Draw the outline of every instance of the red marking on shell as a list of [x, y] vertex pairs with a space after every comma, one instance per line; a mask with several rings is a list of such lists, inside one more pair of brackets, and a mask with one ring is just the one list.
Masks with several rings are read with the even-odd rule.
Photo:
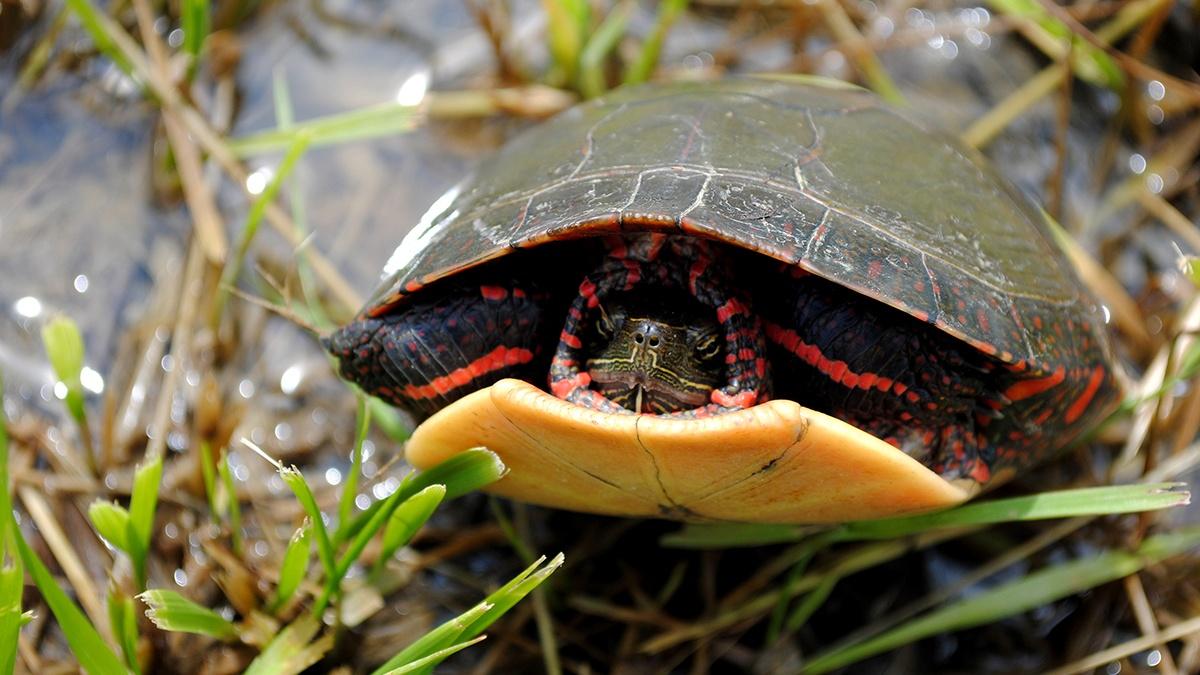
[[457, 387], [467, 384], [478, 377], [505, 367], [530, 362], [534, 355], [530, 350], [500, 346], [465, 366], [433, 379], [425, 385], [408, 385], [401, 391], [401, 395], [411, 399], [421, 399], [432, 398], [446, 393]]
[[983, 309], [979, 309], [976, 313], [977, 320], [980, 327], [985, 333], [990, 332], [990, 322], [987, 313]]
[[494, 301], [501, 301], [507, 298], [508, 294], [508, 290], [506, 288], [499, 286], [484, 285], [479, 288], [483, 299]]
[[878, 278], [882, 272], [882, 262], [878, 259], [870, 261], [868, 268], [868, 274], [869, 278], [874, 279]]
[[744, 391], [732, 396], [720, 390], [714, 390], [711, 395], [712, 401], [718, 405], [726, 407], [737, 408], [749, 408], [754, 406], [757, 401], [757, 395], [751, 391]]
[[1097, 366], [1093, 370], [1088, 382], [1084, 390], [1080, 395], [1068, 408], [1065, 414], [1064, 419], [1068, 424], [1073, 423], [1084, 413], [1102, 384], [1106, 375], [1106, 369], [1102, 366]]
[[908, 388], [904, 383], [900, 382], [895, 382], [892, 386], [891, 391], [897, 395], [903, 395]]
[[1065, 369], [1060, 366], [1053, 374], [1044, 377], [1019, 381], [1006, 389], [1004, 395], [1012, 401], [1019, 401], [1044, 392], [1062, 383], [1065, 378]]

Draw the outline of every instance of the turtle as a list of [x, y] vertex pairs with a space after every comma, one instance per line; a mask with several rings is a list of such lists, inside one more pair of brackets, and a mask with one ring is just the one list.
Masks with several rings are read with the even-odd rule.
[[595, 513], [701, 521], [824, 523], [916, 513], [959, 503], [1044, 460], [1115, 408], [1120, 392], [1104, 314], [1054, 242], [1047, 217], [976, 152], [859, 87], [817, 78], [746, 77], [620, 88], [519, 134], [445, 195], [411, 228], [385, 266], [382, 284], [354, 319], [325, 339], [343, 377], [422, 420], [407, 444], [407, 459], [420, 469], [478, 445], [496, 451], [511, 471], [490, 490], [526, 502]]

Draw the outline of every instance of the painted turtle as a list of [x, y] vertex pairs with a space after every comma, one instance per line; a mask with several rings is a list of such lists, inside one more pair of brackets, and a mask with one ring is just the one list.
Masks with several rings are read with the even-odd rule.
[[406, 236], [385, 268], [385, 282], [357, 318], [326, 341], [343, 375], [379, 397], [424, 418], [406, 450], [413, 465], [428, 466], [471, 446], [484, 445], [499, 453], [512, 471], [493, 491], [536, 503], [601, 513], [758, 521], [828, 522], [920, 511], [954, 504], [1040, 460], [1111, 410], [1118, 396], [1104, 321], [1053, 242], [1042, 215], [978, 156], [859, 89], [828, 81], [750, 78], [629, 88], [575, 108], [513, 140], [468, 180], [442, 197]]

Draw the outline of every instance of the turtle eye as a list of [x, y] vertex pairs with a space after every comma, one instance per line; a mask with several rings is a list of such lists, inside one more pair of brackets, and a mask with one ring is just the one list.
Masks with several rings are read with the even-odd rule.
[[659, 346], [660, 342], [659, 338], [656, 336], [652, 336], [648, 343], [650, 347], [654, 348]]
[[633, 339], [636, 344], [641, 344], [645, 341], [645, 337], [642, 333], [638, 332], [639, 333], [635, 333]]

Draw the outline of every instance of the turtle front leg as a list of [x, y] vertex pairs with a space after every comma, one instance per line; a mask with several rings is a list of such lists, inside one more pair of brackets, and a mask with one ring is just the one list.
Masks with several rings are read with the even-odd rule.
[[524, 285], [507, 282], [503, 284], [463, 285], [446, 290], [438, 300], [408, 305], [398, 312], [377, 317], [361, 317], [326, 338], [326, 348], [338, 357], [340, 373], [367, 392], [424, 418], [462, 397], [506, 377], [528, 378], [541, 349], [541, 298]]

